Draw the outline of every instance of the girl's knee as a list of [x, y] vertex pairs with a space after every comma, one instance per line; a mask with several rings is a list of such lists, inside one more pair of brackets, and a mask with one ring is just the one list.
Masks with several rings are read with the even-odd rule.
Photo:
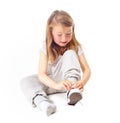
[[66, 51], [65, 51], [64, 55], [67, 55], [65, 54], [70, 55], [75, 55], [77, 53], [73, 50], [68, 50]]
[[24, 85], [25, 87], [25, 84], [28, 79], [28, 77], [25, 77], [21, 79], [20, 82], [20, 86], [22, 89]]
[[26, 85], [28, 83], [30, 83], [30, 81], [37, 78], [37, 75], [30, 75], [32, 76], [27, 76], [21, 79], [20, 82], [20, 86], [22, 87]]
[[67, 50], [63, 55], [63, 57], [72, 57], [72, 58], [77, 56], [76, 52], [73, 50]]

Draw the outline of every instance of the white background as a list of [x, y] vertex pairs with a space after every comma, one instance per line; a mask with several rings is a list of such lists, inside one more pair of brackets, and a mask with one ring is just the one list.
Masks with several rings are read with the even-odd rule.
[[[89, 122], [94, 123], [108, 122], [115, 123], [119, 123], [120, 121], [119, 114], [120, 116], [120, 71], [120, 56], [119, 54], [120, 50], [119, 46], [120, 38], [120, 7], [119, 0], [53, 0], [46, 0], [42, 1], [38, 0], [1, 0], [0, 3], [0, 84], [0, 121], [5, 123], [9, 122], [16, 123], [21, 122], [32, 123], [49, 122], [55, 123], [71, 121], [72, 122], [80, 122], [85, 123]], [[39, 50], [41, 43], [45, 38], [45, 34], [46, 22], [48, 17], [54, 9], [62, 9], [67, 11], [73, 18], [75, 22], [75, 30], [77, 39], [82, 43], [86, 57], [92, 71], [92, 75], [84, 90], [84, 98], [82, 102], [83, 104], [79, 106], [71, 107], [64, 106], [62, 99], [56, 97], [58, 106], [58, 112], [50, 117], [45, 117], [36, 109], [31, 108], [20, 89], [19, 82], [23, 77], [29, 75], [34, 74], [38, 72]], [[55, 99], [54, 97], [51, 98]]]

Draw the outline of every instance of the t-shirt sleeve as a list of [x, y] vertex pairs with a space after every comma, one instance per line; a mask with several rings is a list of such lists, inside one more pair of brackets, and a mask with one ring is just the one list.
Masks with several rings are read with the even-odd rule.
[[40, 50], [41, 51], [46, 55], [46, 42], [44, 40], [41, 45]]
[[83, 52], [82, 48], [79, 46], [78, 47], [78, 56], [80, 56]]

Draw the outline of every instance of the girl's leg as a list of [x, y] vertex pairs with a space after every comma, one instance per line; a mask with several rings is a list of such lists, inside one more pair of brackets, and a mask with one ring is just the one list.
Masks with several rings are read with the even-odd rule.
[[73, 82], [73, 83], [76, 82], [76, 81], [81, 79], [81, 69], [77, 54], [76, 55], [75, 51], [71, 50], [66, 51], [63, 55], [62, 60], [62, 66], [61, 70], [63, 74], [63, 78], [69, 80]]
[[31, 104], [35, 107], [37, 106], [39, 108], [43, 111], [44, 111], [48, 114], [46, 115], [49, 115], [55, 112], [56, 110], [56, 108], [54, 104], [53, 104], [49, 101], [46, 93], [47, 87], [40, 82], [37, 75], [31, 75], [33, 76], [29, 76], [23, 79], [22, 80], [20, 84], [22, 90], [25, 96]]
[[51, 78], [57, 82], [59, 82], [63, 80], [68, 80], [72, 82], [73, 82], [73, 84], [78, 80], [82, 79], [81, 78], [81, 69], [77, 54], [76, 55], [75, 51], [71, 50], [67, 50], [63, 55], [64, 56], [59, 57], [57, 61], [53, 64], [52, 65], [51, 70], [50, 72], [52, 73]]
[[75, 88], [74, 89], [74, 85], [76, 81], [81, 79], [81, 69], [77, 54], [76, 55], [75, 51], [71, 50], [69, 50], [65, 52], [62, 58], [62, 65], [61, 70], [63, 74], [63, 78], [72, 82], [73, 84], [73, 89], [70, 90], [67, 94], [68, 100], [68, 104], [73, 105], [75, 105], [78, 101], [82, 99], [82, 94], [80, 90]]
[[47, 115], [48, 116], [56, 112], [56, 107], [51, 101], [44, 97], [40, 95], [39, 95], [34, 98], [34, 102], [40, 110], [44, 111]]

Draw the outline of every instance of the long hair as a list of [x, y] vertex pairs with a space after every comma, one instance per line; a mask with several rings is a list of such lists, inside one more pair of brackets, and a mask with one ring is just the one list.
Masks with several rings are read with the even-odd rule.
[[80, 46], [80, 44], [76, 39], [74, 31], [74, 22], [71, 16], [66, 12], [62, 10], [58, 11], [60, 10], [55, 10], [55, 12], [54, 10], [48, 19], [46, 29], [46, 49], [48, 60], [50, 60], [52, 62], [57, 59], [60, 54], [60, 52], [59, 52], [61, 48], [61, 47], [54, 43], [52, 36], [52, 31], [53, 27], [57, 24], [62, 24], [64, 26], [68, 27], [72, 26], [73, 28], [73, 33], [72, 38], [71, 40], [63, 50], [65, 51], [69, 49], [72, 49], [76, 51], [76, 54], [78, 50], [78, 46]]

